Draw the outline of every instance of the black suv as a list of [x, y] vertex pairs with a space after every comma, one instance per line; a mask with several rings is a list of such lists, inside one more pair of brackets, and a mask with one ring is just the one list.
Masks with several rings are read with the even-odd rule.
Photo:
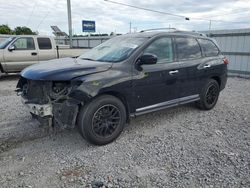
[[198, 33], [179, 31], [163, 32], [143, 32], [115, 37], [90, 50], [77, 58], [64, 58], [40, 63], [29, 67], [22, 71], [17, 87], [17, 91], [22, 97], [23, 101], [29, 108], [32, 115], [39, 120], [42, 124], [64, 128], [72, 128], [77, 125], [82, 136], [88, 141], [94, 144], [101, 145], [109, 143], [118, 137], [122, 131], [126, 122], [132, 117], [167, 108], [192, 102], [196, 102], [198, 107], [205, 110], [210, 110], [215, 106], [221, 90], [225, 88], [227, 77], [227, 67], [228, 61], [221, 53], [215, 42], [210, 38]]

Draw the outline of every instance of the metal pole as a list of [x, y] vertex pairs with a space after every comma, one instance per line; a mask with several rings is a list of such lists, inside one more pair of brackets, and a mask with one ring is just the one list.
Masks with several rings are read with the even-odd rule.
[[71, 4], [70, 0], [67, 0], [67, 4], [68, 16], [68, 21], [69, 35], [69, 42], [71, 49], [72, 47], [72, 25], [71, 10]]
[[209, 22], [209, 30], [211, 30], [211, 19]]

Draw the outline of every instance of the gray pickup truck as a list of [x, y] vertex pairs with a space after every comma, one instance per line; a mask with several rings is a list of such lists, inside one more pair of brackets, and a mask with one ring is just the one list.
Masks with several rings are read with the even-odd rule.
[[87, 49], [71, 49], [65, 45], [59, 45], [61, 46], [56, 45], [55, 41], [53, 37], [44, 36], [28, 35], [23, 35], [17, 36], [10, 37], [6, 39], [0, 43], [0, 75], [4, 73], [13, 73], [22, 71], [26, 67], [33, 64], [43, 61], [57, 58], [70, 57], [76, 57], [84, 53]]

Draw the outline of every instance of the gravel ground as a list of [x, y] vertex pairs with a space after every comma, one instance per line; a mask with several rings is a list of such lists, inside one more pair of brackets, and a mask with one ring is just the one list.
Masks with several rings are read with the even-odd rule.
[[142, 116], [132, 120], [123, 133], [116, 141], [108, 145], [99, 147], [90, 145], [78, 134], [77, 130], [67, 130], [51, 134], [43, 130], [35, 120], [33, 120], [14, 91], [17, 80], [17, 75], [0, 79], [0, 187], [120, 187], [238, 187], [250, 187], [250, 79], [229, 78], [226, 89], [221, 93], [218, 103], [212, 111], [200, 111], [192, 105], [187, 105]]

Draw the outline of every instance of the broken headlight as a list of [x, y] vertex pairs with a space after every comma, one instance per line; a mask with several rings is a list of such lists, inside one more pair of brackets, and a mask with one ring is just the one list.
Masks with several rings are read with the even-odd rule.
[[61, 98], [65, 96], [69, 93], [70, 83], [68, 82], [53, 82], [52, 84], [51, 93], [50, 91], [50, 96], [52, 99], [56, 99]]

